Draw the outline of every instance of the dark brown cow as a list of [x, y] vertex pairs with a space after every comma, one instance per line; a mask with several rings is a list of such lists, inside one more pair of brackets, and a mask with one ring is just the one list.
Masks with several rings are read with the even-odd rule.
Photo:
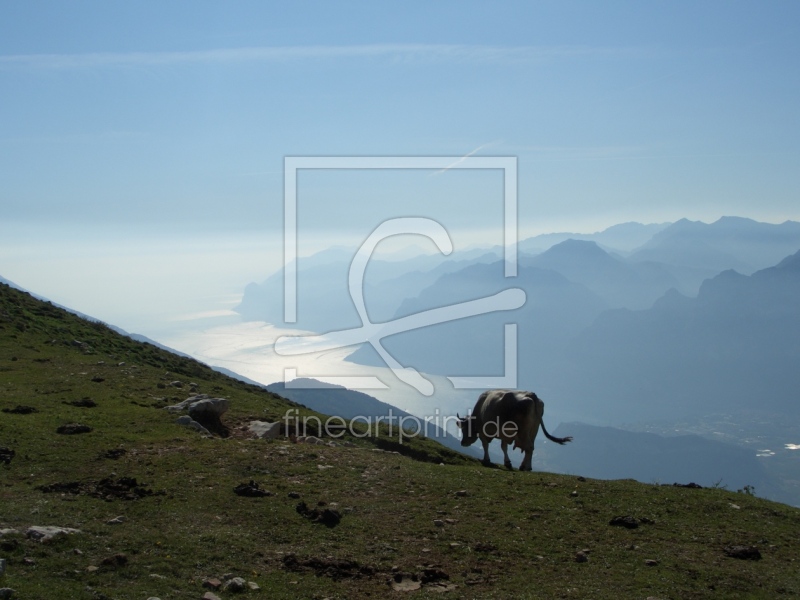
[[543, 421], [544, 403], [531, 391], [491, 390], [481, 394], [470, 416], [463, 418], [459, 417], [458, 426], [461, 430], [462, 436], [461, 446], [471, 446], [480, 437], [484, 451], [483, 465], [491, 465], [488, 448], [491, 441], [496, 438], [501, 439], [501, 447], [504, 454], [504, 465], [508, 468], [512, 468], [507, 449], [510, 442], [514, 441], [514, 449], [518, 448], [523, 451], [524, 457], [519, 469], [523, 471], [530, 471], [535, 439], [540, 425], [545, 435], [549, 440], [562, 445], [571, 441], [571, 437], [558, 438], [550, 435], [547, 431]]

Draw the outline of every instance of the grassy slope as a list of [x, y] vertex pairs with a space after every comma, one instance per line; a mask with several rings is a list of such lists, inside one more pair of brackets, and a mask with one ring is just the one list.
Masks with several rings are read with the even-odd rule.
[[[456, 588], [444, 597], [497, 598], [646, 598], [766, 598], [799, 596], [800, 510], [749, 496], [711, 489], [697, 490], [647, 485], [629, 481], [580, 481], [571, 476], [486, 469], [425, 439], [403, 446], [431, 463], [374, 450], [374, 443], [388, 443], [387, 437], [354, 440], [356, 447], [331, 447], [247, 439], [237, 427], [251, 418], [280, 418], [292, 404], [255, 387], [225, 377], [200, 364], [133, 341], [0, 285], [0, 409], [28, 404], [39, 411], [28, 415], [0, 413], [0, 445], [16, 450], [10, 465], [0, 465], [0, 528], [24, 529], [31, 525], [59, 525], [83, 531], [42, 545], [16, 534], [0, 537], [0, 554], [9, 564], [0, 585], [17, 589], [17, 597], [30, 599], [131, 598], [200, 598], [203, 578], [233, 573], [260, 584], [263, 593], [245, 593], [244, 597], [296, 598], [441, 597], [431, 585], [414, 592], [394, 592], [387, 583], [395, 572], [445, 574]], [[190, 380], [203, 393], [232, 399], [226, 422], [235, 432], [229, 439], [205, 438], [176, 424], [162, 406], [187, 397]], [[36, 486], [73, 481], [92, 482], [111, 475], [133, 477], [162, 494], [131, 501], [107, 501], [82, 494], [43, 493]], [[331, 529], [303, 518], [295, 510], [298, 501], [336, 503], [344, 518]], [[760, 562], [725, 557], [724, 546], [755, 543], [763, 553]], [[252, 478], [275, 495], [264, 498], [239, 498], [232, 488]], [[634, 530], [608, 526], [609, 519], [622, 514], [653, 521]], [[91, 433], [63, 437], [55, 428], [73, 421], [94, 427]], [[101, 566], [104, 558], [118, 554], [128, 557], [125, 567]], [[63, 403], [88, 397], [99, 404], [94, 408], [80, 408]], [[100, 457], [105, 451], [120, 448], [127, 452], [117, 460]], [[573, 559], [581, 549], [589, 549], [589, 562], [579, 563]], [[119, 525], [106, 524], [119, 515], [127, 519]], [[188, 387], [170, 387], [178, 379]]]

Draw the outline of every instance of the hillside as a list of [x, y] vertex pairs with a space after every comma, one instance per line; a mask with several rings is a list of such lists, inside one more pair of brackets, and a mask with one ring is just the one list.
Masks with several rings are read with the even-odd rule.
[[[0, 588], [14, 588], [11, 598], [60, 600], [231, 597], [240, 576], [246, 589], [239, 597], [300, 598], [439, 597], [502, 598], [615, 598], [798, 597], [800, 585], [796, 564], [800, 510], [720, 489], [697, 489], [485, 468], [428, 440], [406, 440], [403, 446], [383, 432], [368, 438], [358, 429], [334, 446], [250, 438], [245, 427], [253, 419], [278, 420], [296, 406], [288, 400], [219, 373], [202, 364], [133, 340], [0, 284], [0, 410], [0, 543]], [[199, 392], [230, 400], [230, 410], [222, 416], [229, 437], [205, 436], [178, 424], [165, 408]], [[34, 525], [70, 528], [50, 541], [37, 541]], [[57, 433], [68, 424], [91, 427], [86, 433]]]

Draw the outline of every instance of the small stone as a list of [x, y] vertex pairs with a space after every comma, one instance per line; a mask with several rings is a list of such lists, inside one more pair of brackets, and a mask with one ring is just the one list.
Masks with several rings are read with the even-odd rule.
[[298, 499], [301, 497], [300, 493], [296, 492], [289, 492], [288, 495], [289, 498], [294, 499]]
[[124, 523], [126, 521], [126, 517], [124, 516], [119, 516], [117, 517], [112, 519], [106, 522], [107, 525], [112, 525]]
[[14, 589], [5, 587], [7, 588], [0, 588], [0, 600], [10, 600], [13, 596], [16, 593]]
[[240, 577], [233, 577], [227, 581], [223, 586], [223, 590], [236, 593], [245, 591], [247, 587], [246, 581]]
[[459, 490], [455, 492], [455, 495], [458, 497], [466, 497], [468, 494], [467, 490], [463, 489], [465, 490]]
[[219, 579], [215, 578], [209, 578], [204, 580], [202, 584], [206, 588], [215, 590], [221, 587], [222, 583]]
[[579, 491], [575, 490], [570, 493], [571, 498], [572, 497], [576, 497], [578, 496], [578, 492]]
[[89, 573], [93, 573], [99, 570], [99, 567], [92, 565], [91, 565], [87, 567], [86, 570]]
[[32, 558], [28, 557], [24, 557], [22, 561], [24, 565], [29, 566], [34, 566], [36, 565], [36, 561]]
[[260, 587], [256, 582], [250, 581], [246, 583], [248, 587], [251, 591], [260, 591]]
[[575, 561], [579, 563], [583, 563], [588, 562], [589, 558], [587, 554], [583, 551], [580, 551], [576, 553], [575, 557]]
[[655, 567], [653, 566], [658, 566], [658, 561], [653, 559], [647, 559], [644, 561], [646, 566]]
[[435, 519], [434, 518], [433, 523], [436, 527], [444, 527], [444, 521], [440, 519]]
[[207, 592], [202, 596], [202, 600], [221, 600], [221, 598], [215, 594], [211, 592]]

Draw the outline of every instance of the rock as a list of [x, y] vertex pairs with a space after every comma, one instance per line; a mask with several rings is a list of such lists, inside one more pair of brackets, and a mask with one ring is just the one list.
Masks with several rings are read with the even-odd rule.
[[146, 600], [161, 600], [160, 598], [156, 597], [150, 597]]
[[12, 596], [16, 593], [14, 589], [5, 587], [6, 588], [0, 588], [0, 600], [9, 600], [14, 597]]
[[30, 526], [26, 532], [26, 536], [31, 539], [42, 542], [46, 542], [59, 535], [76, 534], [81, 532], [80, 530], [76, 529], [52, 526]]
[[117, 517], [112, 519], [106, 522], [107, 525], [112, 525], [124, 523], [127, 520], [125, 516], [119, 516]]
[[202, 600], [221, 600], [221, 598], [212, 592], [207, 592], [202, 596]]
[[745, 560], [760, 560], [762, 557], [759, 550], [756, 546], [732, 546], [724, 548], [725, 554], [730, 557]]
[[463, 489], [465, 490], [459, 490], [455, 492], [455, 496], [460, 497], [466, 497], [468, 494], [467, 490]]
[[274, 439], [279, 438], [281, 422], [276, 422], [272, 423], [263, 421], [251, 421], [248, 426], [248, 430], [257, 438], [262, 439]]
[[77, 423], [72, 423], [70, 424], [63, 425], [55, 429], [57, 433], [65, 435], [72, 435], [86, 433], [93, 431], [91, 427], [83, 424]]
[[396, 573], [390, 582], [392, 589], [396, 591], [403, 591], [408, 592], [417, 590], [421, 588], [421, 582], [414, 576], [400, 573]]
[[301, 497], [300, 493], [296, 492], [289, 492], [288, 495], [289, 498], [294, 499], [298, 499]]
[[221, 416], [229, 410], [229, 400], [222, 398], [208, 398], [192, 403], [189, 407], [188, 412], [189, 416], [199, 422], [204, 423], [208, 420], [220, 420]]
[[176, 388], [182, 388], [184, 384], [180, 381], [178, 380], [177, 380], [170, 382], [169, 385]]
[[434, 518], [433, 523], [436, 527], [444, 527], [445, 524], [443, 520], [439, 519], [435, 519]]
[[575, 558], [575, 562], [582, 563], [588, 562], [589, 559], [588, 554], [584, 551], [580, 551], [576, 553]]
[[658, 561], [653, 559], [647, 559], [644, 561], [646, 566], [650, 566], [652, 567], [654, 566], [658, 566]]
[[176, 424], [182, 425], [193, 429], [205, 435], [210, 435], [211, 432], [189, 416], [187, 415], [182, 415], [176, 419]]
[[91, 565], [87, 567], [86, 570], [89, 573], [93, 573], [99, 570], [99, 567], [92, 565]]
[[248, 587], [251, 591], [258, 591], [260, 590], [260, 586], [255, 582], [250, 581], [246, 583]]
[[634, 518], [630, 516], [619, 516], [613, 518], [609, 523], [609, 525], [616, 526], [621, 526], [629, 529], [633, 529], [638, 528], [638, 521]]
[[219, 589], [223, 583], [219, 579], [215, 578], [209, 578], [204, 580], [202, 586], [209, 589], [215, 590]]
[[[221, 421], [221, 416], [229, 409], [229, 400], [222, 398], [211, 398], [205, 394], [196, 394], [177, 404], [165, 407], [168, 412], [176, 413], [188, 411], [188, 421], [183, 417], [179, 417], [178, 423], [189, 426], [205, 433], [213, 432], [226, 438], [228, 434], [228, 430]], [[197, 423], [204, 428], [203, 432], [192, 423]]]
[[571, 497], [576, 497], [578, 496], [578, 492], [577, 490], [573, 490], [570, 494]]
[[299, 436], [297, 439], [298, 443], [304, 443], [314, 445], [321, 445], [326, 443], [319, 438], [314, 436]]
[[245, 591], [247, 588], [247, 583], [243, 578], [239, 577], [233, 577], [227, 581], [223, 586], [223, 590], [226, 591], [237, 593]]
[[124, 554], [119, 553], [105, 558], [101, 560], [101, 566], [111, 569], [115, 569], [117, 568], [126, 566], [128, 562], [128, 557]]

